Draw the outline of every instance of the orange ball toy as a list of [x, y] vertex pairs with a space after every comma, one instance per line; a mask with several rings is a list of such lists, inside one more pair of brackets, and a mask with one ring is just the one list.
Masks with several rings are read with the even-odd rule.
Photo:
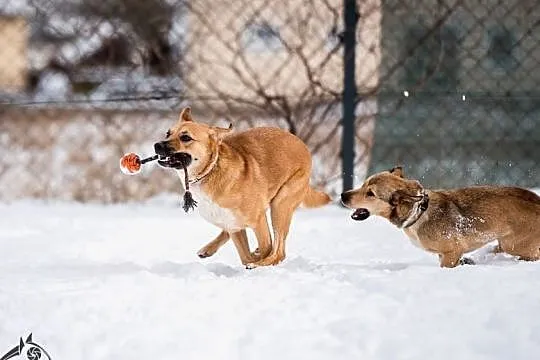
[[141, 165], [147, 162], [152, 161], [158, 159], [157, 155], [141, 160], [137, 154], [133, 153], [126, 153], [120, 160], [120, 168], [123, 173], [129, 175], [134, 175], [140, 172], [141, 168]]

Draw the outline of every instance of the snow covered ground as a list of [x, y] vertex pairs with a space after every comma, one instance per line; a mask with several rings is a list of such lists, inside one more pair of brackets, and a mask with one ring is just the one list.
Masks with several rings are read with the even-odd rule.
[[162, 197], [148, 203], [111, 206], [26, 202], [0, 206], [0, 357], [33, 331], [33, 340], [46, 349], [53, 359], [366, 359], [534, 359], [540, 354], [540, 263], [524, 263], [503, 255], [493, 256], [481, 250], [472, 256], [480, 265], [440, 269], [436, 257], [413, 247], [401, 232], [382, 219], [371, 218], [360, 224], [349, 219], [350, 211], [335, 206], [314, 210], [302, 210], [297, 213], [289, 239], [287, 260], [280, 266], [247, 271], [241, 266], [232, 245], [228, 244], [214, 257], [203, 260], [197, 258], [196, 251], [219, 232], [194, 214], [186, 215], [176, 204], [178, 197]]

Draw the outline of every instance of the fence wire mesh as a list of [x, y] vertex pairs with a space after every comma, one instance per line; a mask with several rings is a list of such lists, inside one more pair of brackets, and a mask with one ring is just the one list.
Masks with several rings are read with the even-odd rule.
[[196, 121], [224, 124], [231, 121], [238, 130], [260, 125], [280, 126], [294, 133], [307, 143], [314, 156], [313, 182], [333, 193], [341, 191], [341, 123], [344, 60], [356, 63], [356, 123], [355, 168], [357, 184], [369, 173], [402, 164], [410, 175], [433, 187], [450, 187], [483, 183], [510, 184], [531, 187], [540, 186], [540, 58], [540, 1], [524, 0], [357, 0], [356, 59], [343, 59], [343, 0], [197, 0], [0, 0], [0, 200], [9, 200], [24, 197], [52, 198], [113, 202], [142, 199], [167, 191], [177, 192], [178, 180], [164, 170], [150, 166], [137, 177], [126, 177], [118, 171], [118, 158], [128, 151], [150, 154], [154, 143], [176, 119], [182, 106], [191, 105]]

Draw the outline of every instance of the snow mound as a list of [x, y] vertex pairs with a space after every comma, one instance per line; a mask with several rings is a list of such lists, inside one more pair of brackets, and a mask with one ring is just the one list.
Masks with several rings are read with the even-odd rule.
[[197, 259], [196, 251], [219, 232], [194, 214], [186, 215], [178, 205], [177, 196], [159, 196], [143, 204], [109, 206], [29, 201], [0, 206], [0, 252], [4, 255], [0, 267], [0, 353], [17, 345], [19, 337], [31, 332], [52, 358], [78, 359], [332, 359], [531, 359], [540, 352], [540, 263], [520, 262], [506, 255], [493, 256], [483, 249], [471, 255], [480, 265], [440, 269], [436, 257], [413, 247], [400, 231], [382, 219], [371, 218], [361, 223], [350, 220], [350, 212], [337, 207], [297, 211], [288, 241], [288, 259], [279, 266], [248, 271], [240, 265], [232, 244], [226, 244], [213, 258]]

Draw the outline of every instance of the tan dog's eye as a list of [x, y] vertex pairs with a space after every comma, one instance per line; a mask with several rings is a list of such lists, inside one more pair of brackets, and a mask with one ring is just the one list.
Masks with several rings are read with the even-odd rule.
[[181, 135], [179, 139], [181, 140], [179, 141], [185, 142], [189, 142], [193, 140], [193, 138], [192, 138], [188, 135], [186, 134], [182, 134], [184, 135]]
[[166, 138], [169, 138], [171, 136], [171, 132], [169, 129], [166, 133]]
[[366, 196], [370, 197], [374, 197], [375, 195], [372, 190], [368, 190], [366, 194]]

